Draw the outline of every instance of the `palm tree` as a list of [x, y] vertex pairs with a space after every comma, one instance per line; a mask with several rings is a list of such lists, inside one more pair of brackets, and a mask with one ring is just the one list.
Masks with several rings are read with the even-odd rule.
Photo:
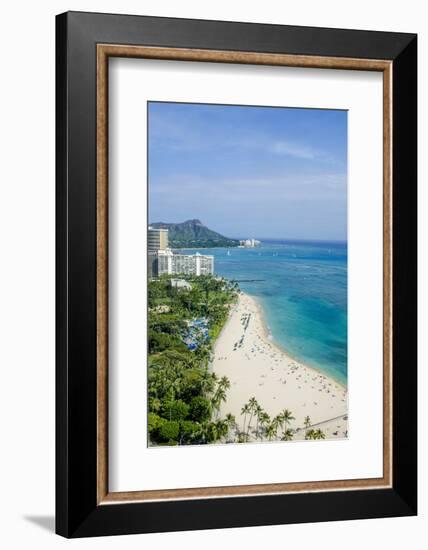
[[306, 439], [325, 439], [325, 434], [323, 431], [318, 428], [318, 430], [311, 429], [306, 431], [305, 438]]
[[224, 376], [220, 379], [219, 384], [219, 386], [226, 390], [230, 388], [230, 380], [225, 376]]
[[245, 432], [245, 425], [247, 414], [249, 414], [251, 411], [250, 407], [248, 403], [247, 403], [242, 407], [241, 411], [241, 415], [244, 415], [243, 430], [244, 434]]
[[304, 425], [306, 429], [310, 427], [311, 423], [310, 417], [308, 416], [306, 416], [304, 420]]
[[321, 429], [317, 429], [315, 432], [316, 436], [316, 439], [325, 439], [325, 435], [323, 431]]
[[[287, 425], [293, 420], [295, 420], [295, 418], [292, 414], [288, 409], [284, 409], [278, 416], [280, 417], [281, 427], [283, 430], [283, 435], [285, 438], [287, 430]], [[289, 439], [285, 439], [283, 440], [287, 440]]]
[[247, 427], [247, 437], [249, 437], [249, 433], [251, 421], [253, 417], [256, 412], [258, 404], [257, 399], [256, 401], [255, 397], [251, 397], [248, 403], [250, 410], [250, 418]]
[[230, 388], [230, 383], [229, 379], [225, 376], [223, 376], [220, 380], [216, 379], [217, 381], [217, 389], [214, 395], [213, 400], [213, 404], [214, 408], [220, 409], [219, 408], [222, 401], [226, 401], [226, 390]]
[[207, 367], [211, 358], [211, 351], [210, 347], [206, 344], [201, 342], [198, 342], [198, 346], [196, 352], [197, 355], [201, 365]]
[[264, 411], [261, 406], [257, 403], [256, 408], [255, 406], [256, 422], [256, 439], [258, 439], [259, 433], [259, 425], [261, 417], [261, 416]]
[[325, 434], [320, 429], [314, 430], [315, 429], [310, 429], [306, 431], [305, 438], [307, 440], [316, 440], [325, 439]]
[[278, 426], [274, 418], [274, 420], [267, 425], [266, 430], [266, 435], [269, 441], [272, 441], [273, 438], [276, 438], [277, 434]]
[[223, 419], [219, 419], [215, 424], [217, 434], [217, 438], [216, 439], [227, 436], [229, 430], [227, 421]]
[[208, 443], [215, 442], [219, 437], [218, 427], [216, 422], [208, 422], [207, 425], [207, 441]]
[[282, 437], [281, 438], [282, 441], [289, 441], [293, 439], [294, 431], [290, 429], [286, 429], [283, 433]]
[[212, 405], [215, 410], [216, 410], [217, 416], [218, 416], [221, 403], [226, 401], [226, 393], [222, 386], [218, 386], [217, 390], [212, 399]]
[[281, 414], [282, 415], [282, 419], [285, 426], [291, 422], [293, 420], [295, 420], [295, 418], [292, 414], [288, 409], [284, 409]]
[[230, 413], [226, 414], [225, 420], [227, 424], [228, 430], [227, 436], [232, 428], [236, 428], [236, 423], [235, 416]]
[[195, 435], [199, 436], [199, 442], [205, 444], [209, 439], [210, 431], [210, 427], [208, 422], [204, 422], [200, 424], [198, 429]]
[[310, 429], [306, 431], [305, 436], [305, 440], [311, 440], [316, 439], [315, 435], [315, 431], [316, 430]]
[[258, 403], [255, 397], [254, 396], [249, 399], [249, 404], [253, 411], [254, 411], [258, 404]]
[[273, 418], [272, 423], [275, 427], [277, 431], [280, 426], [282, 429], [283, 423], [283, 418], [281, 414], [278, 414]]
[[202, 392], [205, 396], [209, 396], [213, 391], [215, 386], [216, 381], [216, 377], [215, 373], [210, 373], [207, 368], [202, 369], [201, 380], [201, 388]]
[[263, 410], [260, 414], [259, 420], [260, 424], [260, 425], [264, 430], [266, 435], [266, 428], [270, 422], [270, 418], [269, 414], [265, 411]]

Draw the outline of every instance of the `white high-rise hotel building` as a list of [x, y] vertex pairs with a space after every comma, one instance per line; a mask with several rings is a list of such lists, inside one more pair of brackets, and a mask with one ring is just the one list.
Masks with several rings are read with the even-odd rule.
[[168, 246], [168, 229], [157, 229], [149, 227], [148, 232], [148, 271], [149, 277], [157, 277], [165, 274], [172, 275], [178, 274], [191, 275], [208, 275], [214, 273], [214, 257], [211, 255], [202, 255], [198, 253], [192, 254], [175, 254]]
[[179, 254], [174, 254], [170, 249], [165, 251], [158, 251], [157, 256], [157, 260], [158, 264], [157, 275], [170, 274], [203, 275], [213, 274], [214, 257], [196, 253], [191, 255]]

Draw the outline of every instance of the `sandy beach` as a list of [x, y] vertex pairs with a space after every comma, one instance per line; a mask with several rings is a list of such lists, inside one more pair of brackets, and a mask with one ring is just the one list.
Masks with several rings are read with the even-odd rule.
[[[288, 426], [295, 431], [293, 440], [305, 439], [304, 419], [309, 415], [312, 429], [322, 429], [326, 439], [342, 439], [347, 437], [348, 424], [347, 420], [347, 389], [332, 378], [291, 358], [269, 338], [261, 309], [256, 300], [247, 294], [241, 293], [237, 303], [233, 306], [228, 320], [215, 344], [212, 365], [213, 372], [220, 377], [227, 376], [231, 385], [227, 392], [227, 401], [221, 405], [220, 414], [223, 418], [227, 413], [233, 413], [241, 431], [245, 416], [240, 414], [242, 407], [251, 397], [255, 397], [262, 408], [272, 417], [287, 408], [295, 418]], [[255, 441], [254, 432], [249, 439]]]

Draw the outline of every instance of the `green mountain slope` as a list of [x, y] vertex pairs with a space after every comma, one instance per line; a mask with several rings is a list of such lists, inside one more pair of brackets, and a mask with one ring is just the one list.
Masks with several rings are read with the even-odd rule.
[[152, 228], [161, 228], [168, 229], [169, 246], [172, 248], [203, 248], [226, 247], [235, 247], [239, 245], [239, 241], [226, 237], [214, 231], [203, 225], [201, 221], [197, 219], [193, 219], [180, 223], [170, 223], [158, 222], [150, 224]]

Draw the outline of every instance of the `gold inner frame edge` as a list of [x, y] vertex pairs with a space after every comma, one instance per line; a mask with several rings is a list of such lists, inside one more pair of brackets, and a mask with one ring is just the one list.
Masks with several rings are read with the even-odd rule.
[[[392, 486], [392, 422], [393, 418], [392, 389], [392, 102], [392, 72], [393, 66], [392, 61], [346, 58], [198, 49], [97, 44], [97, 168], [96, 185], [97, 211], [96, 215], [97, 233], [96, 253], [97, 257], [97, 357], [96, 361], [97, 377], [97, 505], [107, 505], [112, 503], [235, 497], [275, 494], [384, 488]], [[378, 478], [263, 484], [233, 486], [118, 492], [109, 492], [108, 485], [108, 61], [109, 57], [119, 57], [281, 66], [292, 67], [376, 71], [383, 73], [383, 477]]]

